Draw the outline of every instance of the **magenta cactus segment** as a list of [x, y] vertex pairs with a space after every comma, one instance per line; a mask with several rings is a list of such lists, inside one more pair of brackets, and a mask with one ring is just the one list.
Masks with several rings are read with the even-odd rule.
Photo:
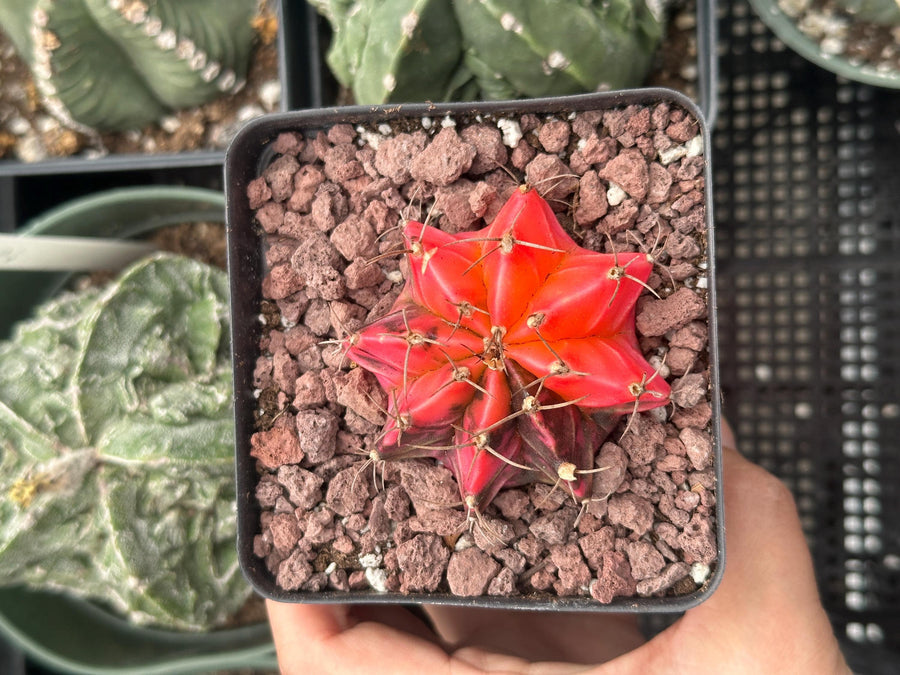
[[635, 253], [603, 254], [583, 249], [564, 231], [547, 203], [536, 190], [524, 186], [514, 192], [491, 224], [480, 231], [449, 234], [418, 222], [407, 222], [404, 231], [409, 267], [408, 281], [389, 314], [346, 339], [348, 358], [373, 373], [388, 395], [388, 419], [381, 437], [378, 459], [433, 457], [445, 463], [457, 477], [464, 502], [469, 510], [481, 511], [503, 487], [541, 480], [562, 484], [578, 500], [590, 499], [594, 454], [619, 416], [667, 404], [670, 387], [644, 358], [635, 335], [635, 305], [652, 270], [647, 257]]

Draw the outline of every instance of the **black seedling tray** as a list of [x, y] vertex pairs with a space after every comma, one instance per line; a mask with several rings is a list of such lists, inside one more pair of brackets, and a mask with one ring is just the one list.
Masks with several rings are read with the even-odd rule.
[[813, 557], [822, 598], [839, 636], [846, 641], [857, 672], [900, 672], [900, 263], [900, 127], [900, 92], [847, 81], [810, 63], [787, 48], [759, 20], [746, 0], [726, 0], [721, 6], [719, 31], [723, 45], [718, 120], [713, 136], [714, 202], [716, 210], [721, 370], [726, 416], [735, 427], [741, 449], [747, 456], [782, 478], [794, 493]]

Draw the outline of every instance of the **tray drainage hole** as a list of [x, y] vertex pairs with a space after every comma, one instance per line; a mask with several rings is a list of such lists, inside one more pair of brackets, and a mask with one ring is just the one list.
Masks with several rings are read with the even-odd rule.
[[800, 402], [795, 405], [794, 412], [795, 416], [799, 419], [812, 419], [814, 412], [814, 407], [808, 402]]
[[847, 624], [846, 629], [846, 634], [848, 638], [855, 642], [881, 643], [884, 639], [884, 633], [882, 627], [873, 623], [865, 624], [858, 622], [852, 622]]

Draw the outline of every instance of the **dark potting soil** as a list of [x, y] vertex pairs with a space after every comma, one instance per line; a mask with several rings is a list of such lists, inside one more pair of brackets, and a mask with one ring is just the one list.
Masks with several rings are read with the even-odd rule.
[[[568, 115], [419, 119], [368, 127], [340, 124], [317, 132], [281, 134], [274, 143], [275, 159], [249, 186], [247, 196], [265, 237], [266, 272], [261, 313], [264, 326], [255, 373], [259, 410], [251, 447], [260, 471], [255, 495], [263, 512], [253, 547], [283, 589], [302, 592], [366, 590], [477, 595], [591, 596], [603, 604], [620, 597], [686, 594], [704, 586], [717, 562], [715, 510], [716, 490], [708, 366], [704, 150], [697, 121], [682, 108], [663, 103]], [[502, 491], [477, 518], [466, 513], [452, 472], [433, 459], [367, 463], [384, 423], [383, 394], [373, 376], [345, 359], [339, 340], [387, 312], [403, 285], [406, 264], [403, 254], [380, 256], [404, 249], [399, 225], [412, 218], [454, 233], [483, 228], [522, 182], [535, 186], [551, 205], [564, 228], [585, 248], [609, 253], [644, 252], [655, 264], [649, 287], [637, 304], [636, 329], [645, 357], [673, 387], [669, 406], [625, 417], [597, 451], [592, 501], [582, 506], [562, 486], [539, 483]]]

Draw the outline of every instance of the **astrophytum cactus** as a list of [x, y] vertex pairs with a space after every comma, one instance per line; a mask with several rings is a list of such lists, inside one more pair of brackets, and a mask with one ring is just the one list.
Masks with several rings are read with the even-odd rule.
[[341, 84], [352, 89], [357, 103], [364, 104], [416, 100], [448, 100], [456, 89], [454, 75], [460, 64], [462, 43], [451, 0], [372, 0], [357, 2], [342, 0], [310, 0], [320, 13], [328, 19], [334, 34], [327, 58], [329, 66]]
[[138, 128], [155, 121], [170, 111], [196, 106], [225, 93], [230, 93], [242, 87], [254, 38], [252, 21], [257, 9], [257, 0], [13, 0], [0, 2], [0, 25], [13, 41], [19, 54], [31, 67], [36, 86], [46, 109], [66, 124], [77, 129], [106, 131]]
[[492, 99], [550, 96], [627, 88], [641, 85], [649, 71], [663, 31], [665, 0], [563, 0], [544, 0], [526, 3], [515, 0], [455, 0], [454, 6], [466, 48], [464, 62], [473, 74], [484, 97]]
[[536, 0], [525, 3], [517, 0], [310, 0], [329, 21], [334, 34], [328, 57], [329, 65], [339, 82], [352, 90], [357, 104], [375, 104], [394, 101], [493, 99], [561, 95], [641, 85], [646, 76], [662, 34], [664, 2], [640, 0]]
[[404, 229], [410, 275], [390, 313], [346, 339], [348, 358], [373, 373], [388, 395], [388, 417], [374, 461], [429, 456], [445, 462], [457, 479], [466, 507], [480, 513], [502, 487], [540, 480], [563, 485], [578, 501], [590, 500], [594, 458], [598, 447], [621, 416], [667, 404], [670, 387], [643, 357], [635, 333], [635, 304], [652, 270], [646, 254], [603, 254], [580, 248], [561, 227], [549, 206], [535, 189], [517, 189], [490, 225], [479, 231], [452, 235], [411, 220]]
[[239, 570], [235, 546], [233, 448], [227, 278], [224, 272], [187, 258], [160, 255], [135, 264], [108, 288], [66, 293], [42, 306], [34, 318], [16, 325], [12, 340], [0, 342], [0, 551], [0, 584], [24, 584], [106, 601], [134, 622], [195, 631], [223, 623], [242, 606], [251, 593]]

